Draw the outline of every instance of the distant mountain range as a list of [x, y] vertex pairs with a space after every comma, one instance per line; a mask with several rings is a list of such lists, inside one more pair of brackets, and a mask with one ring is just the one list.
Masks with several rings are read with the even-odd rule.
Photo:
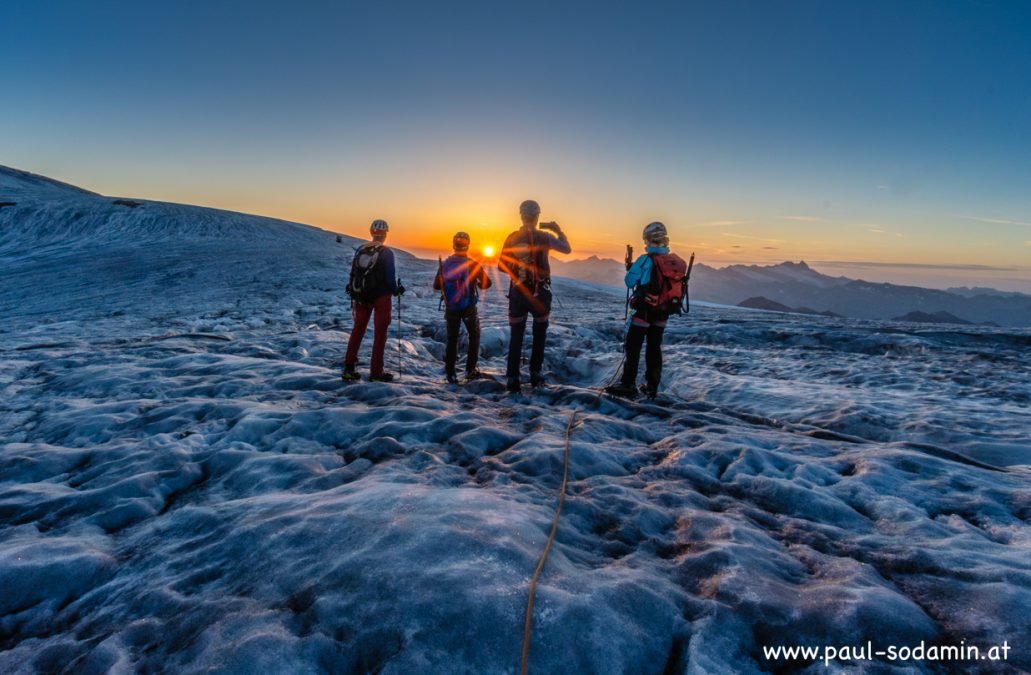
[[[815, 313], [832, 313], [854, 318], [875, 319], [922, 320], [906, 316], [933, 317], [943, 311], [961, 322], [982, 324], [993, 323], [1004, 326], [1031, 326], [1031, 295], [984, 288], [955, 288], [947, 291], [829, 276], [816, 271], [803, 262], [785, 262], [771, 266], [738, 265], [716, 268], [700, 263], [695, 264], [690, 284], [691, 298], [736, 306], [750, 299], [759, 298], [786, 308], [779, 311], [799, 311], [791, 308], [802, 308]], [[553, 274], [622, 287], [623, 262], [596, 257], [568, 262], [552, 261]]]
[[[933, 313], [915, 311], [896, 318], [894, 320], [925, 323], [946, 323], [968, 325], [973, 323], [959, 318], [947, 312], [942, 311]], [[986, 322], [990, 325], [998, 325], [993, 322]]]
[[761, 296], [757, 296], [738, 303], [738, 306], [741, 307], [771, 311], [818, 315], [830, 317], [840, 317], [840, 315], [827, 310], [820, 312], [807, 307], [792, 308], [770, 300]]
[[594, 255], [586, 259], [570, 260], [563, 260], [554, 256], [549, 260], [553, 275], [561, 276], [604, 285], [623, 287], [623, 278], [625, 271], [624, 263]]
[[[738, 303], [739, 307], [769, 311], [823, 316], [835, 318], [841, 318], [839, 314], [829, 311], [817, 311], [807, 307], [793, 308], [773, 301], [761, 296], [757, 296]], [[893, 321], [924, 323], [969, 325], [975, 325], [974, 323], [962, 319], [944, 311], [930, 313], [918, 311], [914, 311], [902, 316], [894, 317]], [[981, 325], [998, 326], [995, 322], [986, 322]]]
[[1003, 291], [991, 288], [983, 287], [950, 287], [945, 291], [965, 297], [975, 297], [979, 295], [991, 295], [1003, 297], [1020, 298], [1031, 298], [1031, 295], [1018, 292], [1008, 291]]

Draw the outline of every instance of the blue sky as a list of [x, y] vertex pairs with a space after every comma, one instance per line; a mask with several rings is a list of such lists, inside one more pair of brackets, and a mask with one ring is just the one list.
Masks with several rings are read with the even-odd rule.
[[1031, 4], [1018, 2], [810, 2], [616, 3], [203, 3], [55, 2], [7, 3], [0, 10], [0, 62], [6, 66], [0, 110], [0, 162], [114, 194], [197, 203], [277, 216], [357, 234], [376, 216], [391, 219], [399, 242], [423, 250], [447, 241], [455, 228], [493, 240], [515, 225], [514, 206], [530, 195], [571, 232], [577, 253], [617, 256], [649, 220], [666, 219], [679, 244], [714, 264], [806, 259], [848, 270], [866, 269], [865, 277], [943, 286], [977, 282], [1031, 291], [1031, 123]]

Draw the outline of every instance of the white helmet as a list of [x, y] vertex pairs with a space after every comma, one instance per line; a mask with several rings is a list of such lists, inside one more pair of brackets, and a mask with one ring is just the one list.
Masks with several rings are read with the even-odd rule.
[[645, 226], [642, 236], [645, 243], [649, 245], [660, 246], [668, 246], [669, 239], [666, 227], [662, 222], [656, 221]]
[[371, 223], [370, 228], [370, 233], [383, 232], [389, 232], [389, 227], [388, 223], [384, 220], [380, 219], [376, 219]]

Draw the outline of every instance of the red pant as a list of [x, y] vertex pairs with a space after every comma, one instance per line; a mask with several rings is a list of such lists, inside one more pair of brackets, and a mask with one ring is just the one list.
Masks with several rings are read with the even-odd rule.
[[353, 312], [353, 328], [348, 344], [345, 360], [345, 366], [352, 366], [357, 363], [358, 352], [365, 334], [370, 317], [374, 313], [374, 338], [370, 371], [370, 375], [375, 376], [383, 374], [384, 370], [384, 353], [388, 337], [388, 328], [391, 322], [392, 301], [390, 295], [383, 295], [370, 304], [354, 301]]

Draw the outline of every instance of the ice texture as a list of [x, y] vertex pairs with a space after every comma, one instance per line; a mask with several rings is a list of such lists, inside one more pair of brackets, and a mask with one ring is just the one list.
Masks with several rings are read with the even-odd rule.
[[[0, 672], [251, 672], [514, 673], [518, 668], [529, 578], [546, 539], [557, 498], [566, 425], [575, 411], [568, 496], [555, 544], [538, 589], [530, 662], [532, 672], [611, 673], [825, 671], [821, 662], [772, 663], [761, 652], [769, 645], [1011, 644], [1011, 660], [990, 670], [1031, 670], [1031, 365], [1031, 331], [982, 327], [956, 329], [754, 312], [703, 304], [669, 323], [661, 404], [620, 402], [597, 394], [619, 365], [623, 309], [620, 291], [558, 279], [546, 364], [551, 386], [511, 397], [494, 379], [456, 387], [443, 384], [443, 323], [429, 285], [437, 263], [399, 257], [405, 283], [398, 383], [343, 384], [338, 376], [351, 322], [344, 288], [351, 242], [305, 226], [172, 204], [111, 205], [111, 199], [0, 172], [0, 195], [19, 203], [0, 212], [0, 507]], [[503, 282], [483, 294], [483, 369], [500, 372], [507, 341]], [[934, 663], [832, 663], [858, 671], [935, 671]], [[397, 372], [399, 345], [392, 332], [386, 364]], [[367, 375], [371, 333], [358, 368]]]

